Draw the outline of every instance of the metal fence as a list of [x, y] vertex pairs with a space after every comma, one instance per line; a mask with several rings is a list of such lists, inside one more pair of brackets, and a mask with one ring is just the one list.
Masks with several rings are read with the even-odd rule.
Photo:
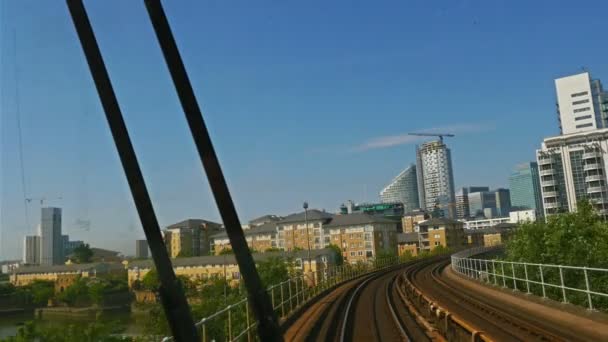
[[[323, 270], [308, 272], [290, 278], [278, 284], [273, 285], [267, 288], [275, 312], [282, 322], [297, 310], [325, 291], [337, 285], [355, 278], [399, 264], [402, 260], [397, 257], [388, 257], [367, 263], [349, 264], [333, 267]], [[195, 324], [201, 335], [202, 341], [248, 341], [257, 340], [256, 331], [257, 323], [250, 309], [248, 300], [245, 298], [232, 304], [209, 316], [202, 319]], [[173, 337], [164, 337], [161, 342], [173, 341]]]
[[492, 250], [488, 248], [476, 248], [451, 255], [451, 266], [454, 271], [473, 279], [499, 286], [564, 302], [585, 306], [590, 310], [598, 309], [603, 310], [608, 309], [608, 269], [559, 265], [517, 262], [492, 259], [470, 258], [472, 256]]

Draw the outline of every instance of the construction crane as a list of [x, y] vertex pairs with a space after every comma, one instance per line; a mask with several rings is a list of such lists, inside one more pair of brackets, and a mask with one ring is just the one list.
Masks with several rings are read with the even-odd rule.
[[[47, 198], [45, 197], [41, 197], [37, 198], [27, 198], [25, 199], [27, 203], [30, 203], [35, 200], [40, 202], [40, 204], [41, 208], [44, 204], [44, 201], [47, 201]], [[54, 200], [60, 200], [63, 198], [61, 197], [55, 197], [51, 199]]]
[[408, 135], [419, 136], [435, 136], [439, 137], [440, 141], [443, 142], [443, 137], [452, 137], [456, 136], [454, 134], [444, 133], [408, 133]]

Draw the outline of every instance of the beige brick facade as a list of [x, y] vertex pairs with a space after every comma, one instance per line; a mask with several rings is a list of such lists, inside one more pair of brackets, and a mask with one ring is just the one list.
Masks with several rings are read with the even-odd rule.
[[[180, 258], [173, 261], [175, 274], [179, 276], [185, 276], [194, 281], [203, 281], [215, 278], [226, 278], [233, 286], [237, 286], [241, 278], [239, 268], [233, 255], [226, 255], [224, 256], [213, 256], [186, 258]], [[333, 255], [333, 251], [327, 249], [313, 251], [311, 255], [311, 265], [310, 269], [314, 272], [324, 270], [335, 265], [335, 261]], [[129, 265], [128, 272], [128, 282], [130, 288], [136, 280], [141, 281], [152, 268], [153, 264], [150, 260], [133, 262]], [[292, 256], [297, 269], [305, 271], [309, 270], [306, 252], [301, 251]], [[284, 257], [283, 253], [259, 253], [253, 254], [254, 261], [266, 260], [270, 257]]]
[[380, 252], [387, 251], [397, 255], [397, 236], [398, 222], [393, 221], [385, 218], [364, 214], [337, 215], [327, 227], [331, 243], [340, 247], [346, 262], [353, 263], [367, 261], [377, 256]]
[[415, 227], [418, 223], [423, 221], [429, 218], [429, 215], [422, 211], [418, 211], [420, 212], [415, 212], [407, 214], [402, 217], [402, 222], [403, 232], [406, 233], [410, 233], [415, 231]]
[[439, 246], [455, 249], [465, 247], [467, 242], [462, 222], [443, 218], [434, 218], [425, 221], [419, 222], [421, 249], [430, 251]]

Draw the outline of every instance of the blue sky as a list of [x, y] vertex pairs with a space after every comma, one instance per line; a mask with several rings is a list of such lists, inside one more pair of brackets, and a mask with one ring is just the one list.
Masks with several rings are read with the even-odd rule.
[[[588, 67], [594, 77], [608, 81], [608, 47], [605, 43], [607, 2], [505, 1], [165, 1], [165, 7], [242, 219], [247, 220], [266, 213], [285, 214], [299, 210], [304, 199], [313, 207], [334, 210], [345, 200], [376, 200], [378, 191], [414, 159], [417, 140], [402, 137], [406, 132], [435, 130], [456, 133], [447, 141], [452, 150], [456, 185], [505, 186], [513, 165], [531, 160], [543, 137], [558, 133], [553, 79]], [[6, 1], [1, 1], [1, 129], [0, 258], [20, 256], [23, 235], [32, 233], [39, 219], [39, 204], [29, 203], [29, 226], [26, 221], [18, 150], [16, 88], [18, 82], [27, 197], [63, 197], [47, 203], [64, 208], [64, 232], [97, 246], [133, 253], [135, 240], [143, 235], [119, 161], [64, 1]], [[214, 203], [142, 1], [86, 1], [87, 8], [154, 201], [159, 221], [164, 225], [189, 217], [220, 219]], [[89, 231], [77, 221], [90, 221]]]

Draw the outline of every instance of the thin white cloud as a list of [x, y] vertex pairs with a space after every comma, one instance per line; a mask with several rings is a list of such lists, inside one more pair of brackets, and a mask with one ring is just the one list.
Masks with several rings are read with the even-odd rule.
[[[375, 149], [386, 148], [420, 142], [428, 139], [429, 137], [408, 135], [409, 132], [404, 134], [376, 137], [368, 140], [354, 149], [357, 151], [365, 151]], [[459, 124], [423, 129], [412, 130], [411, 132], [422, 133], [437, 133], [456, 134], [482, 132], [492, 130], [495, 126], [485, 123], [478, 123], [468, 124]]]

